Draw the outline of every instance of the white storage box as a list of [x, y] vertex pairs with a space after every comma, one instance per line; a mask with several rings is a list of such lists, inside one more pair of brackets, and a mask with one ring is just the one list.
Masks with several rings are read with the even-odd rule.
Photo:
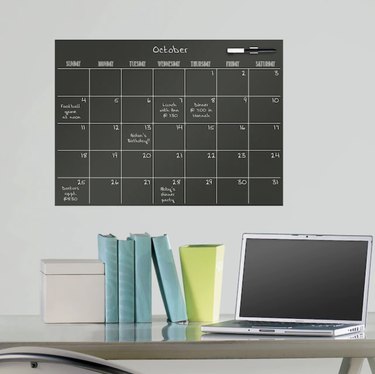
[[84, 260], [46, 259], [41, 261], [42, 285], [42, 317], [45, 323], [103, 323], [105, 316], [105, 295], [104, 264], [99, 260]]

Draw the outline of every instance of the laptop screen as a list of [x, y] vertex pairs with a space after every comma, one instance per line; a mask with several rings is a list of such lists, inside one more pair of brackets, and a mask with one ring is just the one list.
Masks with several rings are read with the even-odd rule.
[[241, 294], [238, 317], [243, 318], [253, 318], [353, 321], [359, 321], [363, 319], [364, 298], [366, 290], [366, 270], [369, 240], [326, 240], [246, 238], [243, 266]]

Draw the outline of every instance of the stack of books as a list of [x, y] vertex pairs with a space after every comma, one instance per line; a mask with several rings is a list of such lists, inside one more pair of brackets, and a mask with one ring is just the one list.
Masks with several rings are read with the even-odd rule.
[[152, 237], [147, 234], [132, 234], [125, 240], [117, 239], [113, 234], [105, 235], [98, 234], [98, 242], [99, 258], [105, 265], [105, 323], [140, 322], [152, 322], [152, 292], [151, 271], [153, 262], [166, 312], [168, 321], [173, 322], [187, 321], [186, 307], [175, 264], [169, 240], [167, 235]]

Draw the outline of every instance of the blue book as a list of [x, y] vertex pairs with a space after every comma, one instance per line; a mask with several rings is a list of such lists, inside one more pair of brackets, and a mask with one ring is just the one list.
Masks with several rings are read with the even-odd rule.
[[135, 322], [135, 303], [134, 280], [135, 282], [134, 273], [134, 240], [130, 239], [124, 240], [118, 240], [118, 265], [119, 287], [119, 322]]
[[177, 322], [186, 321], [187, 319], [186, 307], [175, 264], [169, 240], [167, 235], [152, 238], [153, 243], [152, 252], [153, 261], [161, 293], [168, 319], [171, 322]]
[[147, 234], [132, 234], [130, 237], [134, 240], [135, 246], [135, 318], [135, 322], [151, 322], [152, 318], [152, 305], [151, 298], [152, 300], [151, 277], [151, 237]]
[[98, 244], [99, 258], [105, 265], [105, 319], [106, 323], [118, 323], [119, 319], [118, 318], [118, 261], [117, 238], [111, 234], [107, 235], [102, 235], [98, 234]]

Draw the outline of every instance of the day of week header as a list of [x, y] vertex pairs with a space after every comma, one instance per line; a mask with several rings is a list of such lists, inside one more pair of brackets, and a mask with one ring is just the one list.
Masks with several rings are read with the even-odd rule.
[[240, 61], [226, 61], [226, 67], [240, 67]]
[[81, 61], [79, 60], [67, 60], [66, 62], [65, 60], [66, 67], [81, 67]]
[[129, 61], [129, 67], [146, 67], [146, 61]]
[[191, 61], [191, 67], [211, 67], [211, 61]]
[[98, 67], [113, 67], [114, 65], [114, 61], [98, 61]]
[[157, 61], [158, 67], [180, 67], [181, 63], [180, 61]]
[[276, 62], [274, 61], [256, 61], [256, 67], [274, 67], [276, 66]]

